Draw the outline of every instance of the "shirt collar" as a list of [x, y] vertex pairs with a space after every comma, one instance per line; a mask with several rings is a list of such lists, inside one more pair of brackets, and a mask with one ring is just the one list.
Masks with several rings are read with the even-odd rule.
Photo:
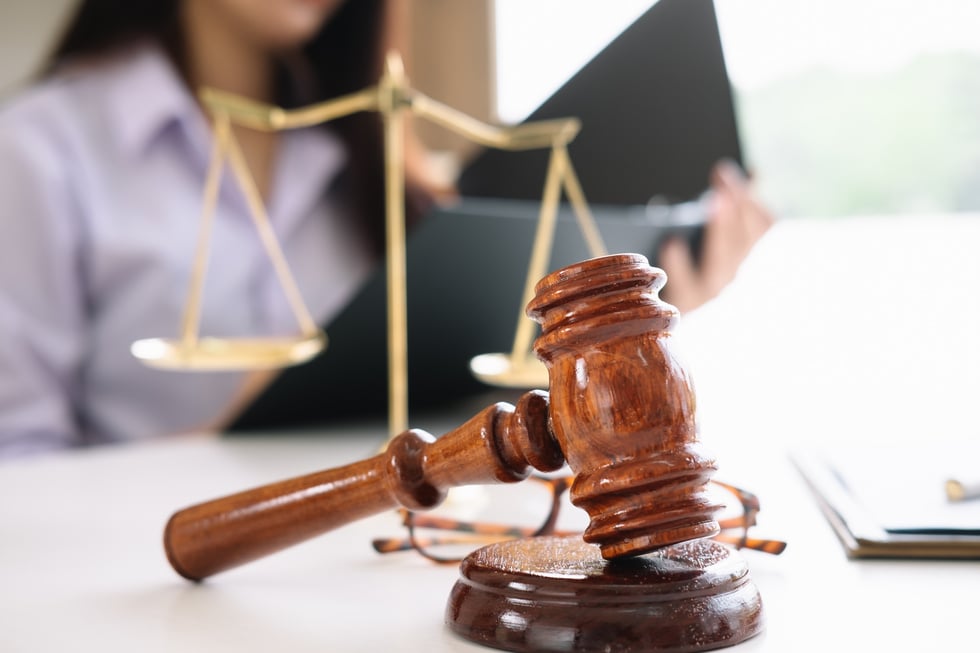
[[[157, 45], [145, 42], [119, 58], [106, 89], [107, 106], [122, 151], [133, 158], [140, 156], [166, 128], [176, 124], [181, 128], [202, 170], [207, 166], [212, 133], [204, 112], [183, 81], [170, 57]], [[345, 147], [336, 135], [320, 126], [283, 131], [268, 211], [280, 219], [280, 228], [289, 228], [318, 201], [346, 162]], [[232, 182], [227, 170], [223, 185]]]
[[208, 128], [203, 112], [183, 81], [170, 57], [156, 44], [144, 43], [133, 47], [123, 56], [118, 57], [106, 88], [106, 102], [120, 146], [127, 155], [139, 156], [165, 128], [176, 122], [183, 126], [192, 142], [196, 142], [205, 154], [209, 139]]

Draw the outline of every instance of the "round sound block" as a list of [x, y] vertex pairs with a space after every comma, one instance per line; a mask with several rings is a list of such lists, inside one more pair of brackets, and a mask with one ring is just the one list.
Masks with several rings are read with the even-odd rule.
[[598, 547], [574, 536], [529, 538], [490, 545], [473, 552], [461, 563], [460, 578], [453, 588], [446, 611], [446, 622], [455, 633], [473, 642], [510, 651], [562, 652], [577, 651], [703, 651], [737, 644], [759, 633], [762, 627], [761, 596], [749, 578], [745, 562], [738, 553], [712, 540], [699, 540], [671, 546], [643, 556], [608, 561], [602, 558]]

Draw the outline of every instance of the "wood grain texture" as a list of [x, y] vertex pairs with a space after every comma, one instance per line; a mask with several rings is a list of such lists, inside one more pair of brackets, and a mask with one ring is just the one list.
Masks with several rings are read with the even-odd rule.
[[164, 549], [173, 568], [186, 579], [199, 580], [306, 540], [353, 521], [398, 506], [418, 510], [435, 507], [444, 499], [447, 488], [463, 485], [522, 481], [534, 466], [545, 471], [559, 468], [563, 463], [562, 455], [547, 428], [547, 394], [533, 391], [523, 396], [516, 407], [502, 402], [486, 408], [462, 426], [437, 439], [422, 431], [409, 430], [396, 437], [383, 453], [360, 462], [266, 485], [183, 509], [171, 517], [164, 531]]
[[737, 553], [714, 541], [702, 540], [666, 547], [647, 555], [610, 561], [603, 558], [598, 547], [577, 537], [540, 537], [488, 545], [467, 557], [461, 565], [460, 576], [451, 593], [445, 616], [450, 629], [461, 637], [488, 646], [518, 652], [562, 653], [579, 651], [656, 652], [702, 651], [737, 644], [760, 632], [763, 625], [762, 603], [757, 589], [748, 577], [746, 563]]
[[713, 516], [719, 507], [708, 499], [704, 489], [716, 466], [698, 444], [694, 392], [687, 372], [671, 350], [670, 330], [679, 318], [676, 308], [659, 300], [657, 293], [667, 278], [641, 255], [627, 254], [592, 259], [557, 271], [539, 282], [527, 312], [543, 326], [534, 348], [549, 370], [553, 431], [576, 477], [571, 492], [573, 503], [585, 509], [592, 518], [584, 539], [599, 544], [606, 558], [638, 554], [664, 546], [716, 534], [719, 528]]

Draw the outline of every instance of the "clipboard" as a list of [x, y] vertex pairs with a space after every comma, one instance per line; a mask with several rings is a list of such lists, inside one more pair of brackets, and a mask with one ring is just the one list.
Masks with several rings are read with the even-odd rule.
[[959, 473], [949, 465], [972, 468], [974, 475], [980, 474], [980, 443], [962, 443], [946, 446], [930, 442], [918, 446], [898, 446], [797, 451], [791, 457], [850, 558], [980, 559], [980, 500], [951, 502], [945, 497], [944, 484], [947, 475]]

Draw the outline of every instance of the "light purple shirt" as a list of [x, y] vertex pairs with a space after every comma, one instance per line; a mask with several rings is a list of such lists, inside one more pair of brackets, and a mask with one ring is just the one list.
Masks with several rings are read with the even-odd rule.
[[[245, 377], [240, 373], [169, 372], [147, 368], [129, 354], [132, 341], [148, 337], [176, 337], [188, 287], [210, 144], [210, 129], [202, 113], [166, 56], [157, 47], [145, 46], [97, 65], [66, 71], [29, 90], [0, 109], [0, 457], [28, 451], [87, 444], [134, 440], [203, 427], [225, 412]], [[320, 127], [284, 133], [280, 142], [269, 206], [270, 218], [301, 291], [315, 318], [323, 322], [342, 308], [368, 274], [371, 264], [366, 243], [325, 190], [347, 160], [341, 141]], [[250, 336], [295, 334], [299, 330], [256, 233], [239, 188], [226, 169], [217, 208], [201, 325], [201, 336]]]

